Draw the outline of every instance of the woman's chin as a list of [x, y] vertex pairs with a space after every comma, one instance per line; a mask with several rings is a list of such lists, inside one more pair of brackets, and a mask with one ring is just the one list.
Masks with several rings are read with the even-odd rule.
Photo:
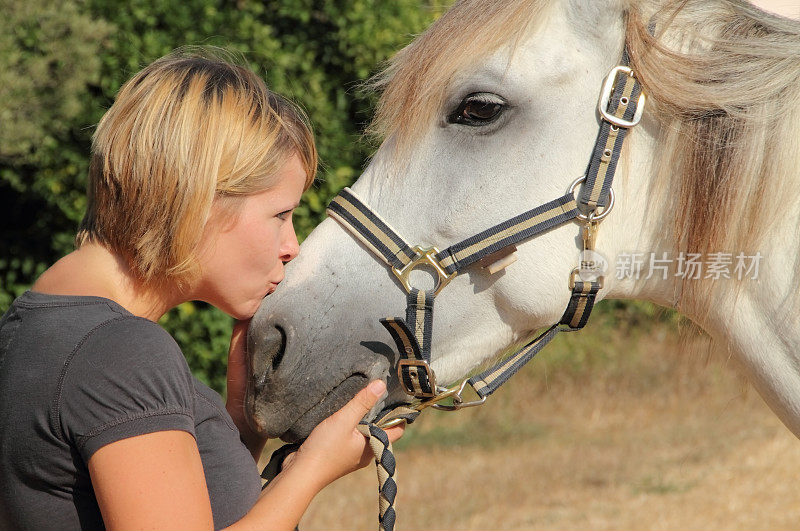
[[228, 315], [237, 320], [246, 320], [251, 318], [255, 313], [260, 305], [261, 299], [254, 299], [245, 302], [233, 304], [229, 304], [217, 306], [217, 308], [221, 310]]
[[236, 311], [230, 314], [233, 317], [237, 320], [246, 320], [252, 318], [256, 312], [259, 306], [260, 301], [246, 307], [240, 308]]
[[228, 315], [238, 320], [245, 320], [250, 318], [255, 314], [259, 307], [265, 296], [269, 295], [271, 290], [266, 292], [256, 293], [249, 295], [244, 295], [233, 300], [229, 299], [225, 300], [208, 301], [214, 306]]

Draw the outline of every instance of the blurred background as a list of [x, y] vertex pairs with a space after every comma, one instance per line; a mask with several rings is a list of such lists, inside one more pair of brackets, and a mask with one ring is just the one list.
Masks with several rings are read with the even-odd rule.
[[[800, 494], [796, 488], [800, 463], [800, 445], [739, 377], [730, 360], [678, 314], [643, 302], [603, 301], [583, 334], [564, 334], [483, 407], [454, 414], [434, 412], [424, 414], [399, 443], [399, 529], [568, 528], [795, 528], [800, 520]], [[323, 165], [318, 183], [306, 194], [294, 218], [302, 240], [323, 217], [328, 199], [357, 177], [376, 145], [362, 135], [376, 98], [359, 87], [392, 55], [441, 14], [452, 0], [0, 0], [0, 314], [52, 262], [72, 250], [72, 238], [84, 211], [88, 156], [93, 128], [112, 101], [120, 85], [144, 65], [184, 44], [216, 45], [238, 53], [274, 89], [304, 106], [314, 124]], [[202, 303], [185, 303], [160, 321], [179, 343], [196, 375], [223, 394], [231, 319]], [[376, 524], [375, 470], [366, 469], [333, 485], [314, 502], [302, 525], [303, 529], [373, 529]], [[800, 16], [800, 0], [758, 0], [760, 6], [790, 16]]]

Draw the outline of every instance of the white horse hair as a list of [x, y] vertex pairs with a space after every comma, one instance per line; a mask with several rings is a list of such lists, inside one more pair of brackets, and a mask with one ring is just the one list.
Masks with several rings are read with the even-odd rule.
[[[397, 56], [377, 83], [384, 92], [373, 129], [387, 138], [352, 189], [412, 244], [446, 246], [563, 194], [574, 179], [585, 172], [598, 129], [597, 99], [604, 77], [619, 61], [626, 43], [633, 68], [649, 98], [643, 122], [629, 136], [614, 183], [617, 206], [600, 227], [597, 248], [612, 264], [599, 297], [646, 300], [680, 310], [731, 352], [762, 397], [795, 435], [800, 436], [800, 322], [797, 311], [800, 195], [800, 23], [770, 15], [740, 0], [462, 0]], [[308, 237], [278, 290], [263, 302], [250, 330], [253, 377], [249, 402], [254, 421], [267, 434], [299, 439], [371, 377], [389, 378], [389, 404], [404, 398], [394, 375], [391, 341], [376, 319], [404, 314], [405, 295], [389, 270], [335, 221], [328, 218]], [[432, 364], [440, 383], [455, 381], [533, 331], [558, 321], [569, 299], [568, 278], [577, 261], [581, 239], [578, 224], [567, 224], [517, 246], [518, 261], [494, 276], [475, 266], [452, 281], [436, 299]], [[634, 253], [677, 260], [681, 253], [701, 253], [705, 260], [717, 253], [762, 257], [757, 279], [687, 279], [675, 275], [675, 261], [667, 274], [616, 277], [614, 260]], [[502, 113], [482, 126], [451, 123], [448, 118], [466, 97], [477, 94], [481, 101], [502, 103]]]

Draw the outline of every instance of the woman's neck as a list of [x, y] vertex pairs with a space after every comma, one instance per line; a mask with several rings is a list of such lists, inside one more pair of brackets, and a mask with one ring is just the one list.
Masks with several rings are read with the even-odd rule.
[[94, 243], [86, 243], [79, 249], [65, 256], [43, 273], [32, 287], [33, 291], [57, 295], [73, 295], [96, 296], [111, 299], [133, 314], [150, 320], [156, 321], [171, 308], [187, 300], [175, 286], [155, 287], [143, 283], [136, 279], [123, 259], [101, 245]]

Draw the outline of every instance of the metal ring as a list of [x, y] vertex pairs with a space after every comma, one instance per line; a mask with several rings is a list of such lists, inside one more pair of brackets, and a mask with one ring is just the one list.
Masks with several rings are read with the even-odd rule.
[[[598, 222], [605, 218], [610, 213], [614, 206], [615, 202], [615, 195], [612, 187], [609, 190], [609, 201], [607, 205], [599, 214], [595, 211], [594, 211], [587, 215], [579, 213], [576, 216], [579, 220], [587, 222]], [[570, 193], [574, 194], [575, 188], [586, 180], [586, 176], [581, 176], [572, 183], [568, 191]]]
[[425, 265], [432, 269], [438, 276], [436, 285], [433, 289], [434, 295], [438, 295], [442, 288], [448, 284], [452, 278], [456, 276], [457, 272], [448, 274], [438, 261], [436, 257], [439, 251], [436, 247], [424, 248], [420, 246], [413, 246], [412, 251], [416, 253], [414, 258], [400, 270], [395, 267], [390, 268], [406, 291], [410, 293], [412, 289], [410, 282], [410, 274], [418, 265]]

